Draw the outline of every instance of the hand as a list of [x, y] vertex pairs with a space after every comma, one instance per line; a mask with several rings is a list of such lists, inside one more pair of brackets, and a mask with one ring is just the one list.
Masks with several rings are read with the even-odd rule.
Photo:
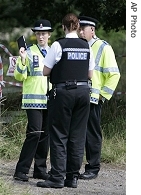
[[25, 60], [26, 60], [27, 53], [24, 47], [21, 47], [19, 51], [19, 54], [21, 57], [22, 64], [25, 64]]

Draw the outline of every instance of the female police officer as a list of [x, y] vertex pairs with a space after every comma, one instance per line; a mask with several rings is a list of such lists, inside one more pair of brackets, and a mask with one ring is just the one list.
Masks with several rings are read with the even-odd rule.
[[65, 16], [62, 21], [62, 26], [65, 33], [66, 37], [58, 40], [53, 43], [49, 52], [43, 61], [45, 66], [43, 71], [44, 75], [50, 74], [50, 80], [52, 84], [53, 88], [50, 95], [50, 103], [48, 108], [49, 120], [50, 142], [51, 174], [48, 180], [44, 182], [38, 182], [36, 186], [48, 188], [52, 187], [56, 188], [69, 187], [77, 188], [77, 181], [79, 173], [83, 158], [87, 123], [89, 111], [90, 97], [90, 91], [88, 85], [88, 78], [91, 78], [95, 64], [93, 55], [88, 44], [86, 40], [78, 38], [77, 33], [76, 33], [79, 27], [79, 21], [75, 14], [70, 13]]
[[47, 126], [47, 77], [43, 75], [43, 68], [44, 64], [42, 62], [45, 54], [43, 52], [47, 51], [51, 48], [48, 45], [48, 39], [52, 31], [53, 31], [51, 27], [50, 21], [41, 19], [36, 21], [33, 29], [32, 30], [35, 34], [37, 40], [37, 44], [32, 45], [25, 50], [22, 46], [19, 51], [20, 56], [17, 60], [16, 67], [14, 74], [16, 80], [23, 81], [22, 109], [26, 110], [28, 121], [27, 125], [26, 138], [24, 142], [16, 168], [14, 176], [15, 180], [28, 181], [29, 177], [27, 175], [29, 172], [29, 170], [34, 157], [34, 170], [33, 177], [40, 179], [45, 179], [49, 176], [46, 172], [47, 167], [46, 166], [46, 160], [49, 148], [49, 134]]

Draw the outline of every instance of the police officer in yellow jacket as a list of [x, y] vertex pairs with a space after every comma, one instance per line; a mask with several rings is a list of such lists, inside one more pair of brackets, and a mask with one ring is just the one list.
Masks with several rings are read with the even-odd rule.
[[100, 169], [100, 162], [102, 142], [102, 134], [100, 126], [101, 115], [102, 103], [103, 105], [105, 99], [110, 100], [115, 90], [120, 78], [119, 68], [118, 68], [114, 52], [111, 46], [105, 41], [98, 38], [95, 33], [95, 28], [97, 22], [99, 22], [95, 19], [87, 16], [79, 16], [80, 22], [80, 26], [79, 33], [80, 37], [85, 38], [88, 42], [92, 49], [95, 57], [95, 63], [96, 65], [94, 69], [92, 80], [92, 84], [90, 104], [90, 112], [87, 127], [86, 146], [85, 144], [86, 152], [86, 159], [88, 163], [88, 164], [85, 165], [85, 172], [80, 175], [80, 179], [93, 179], [97, 177]]
[[27, 175], [31, 166], [33, 160], [34, 158], [34, 169], [33, 178], [45, 179], [49, 176], [46, 172], [47, 168], [46, 163], [47, 156], [49, 148], [49, 134], [47, 124], [47, 89], [49, 85], [47, 81], [47, 77], [43, 75], [43, 66], [44, 66], [42, 62], [46, 54], [50, 48], [48, 45], [48, 40], [53, 30], [51, 27], [50, 21], [42, 19], [36, 21], [34, 26], [32, 30], [35, 34], [37, 40], [37, 44], [34, 44], [26, 49], [21, 47], [19, 51], [20, 56], [17, 60], [16, 64], [16, 68], [14, 74], [15, 79], [19, 81], [23, 81], [22, 102], [22, 109], [26, 110], [27, 117], [28, 121], [27, 123], [26, 138], [23, 144], [19, 159], [17, 163], [15, 172], [14, 176], [15, 180], [28, 181], [29, 177]]

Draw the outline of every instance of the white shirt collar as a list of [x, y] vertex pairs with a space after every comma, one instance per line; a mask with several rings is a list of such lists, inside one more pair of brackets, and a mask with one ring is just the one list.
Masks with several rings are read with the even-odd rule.
[[98, 37], [95, 36], [96, 37], [92, 38], [88, 43], [90, 47], [98, 38]]
[[78, 37], [77, 33], [73, 32], [66, 34], [66, 38], [78, 38]]
[[49, 48], [48, 44], [45, 48], [41, 47], [38, 43], [38, 48], [39, 46], [40, 50], [45, 49], [48, 51]]

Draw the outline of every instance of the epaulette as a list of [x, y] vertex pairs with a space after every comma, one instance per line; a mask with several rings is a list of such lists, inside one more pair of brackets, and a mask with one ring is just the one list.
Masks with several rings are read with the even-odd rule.
[[28, 46], [27, 44], [27, 48], [31, 47], [32, 45], [33, 47], [33, 44], [29, 44]]
[[104, 40], [100, 40], [107, 45], [111, 45], [109, 43]]
[[83, 38], [79, 38], [81, 39], [87, 42], [87, 40]]
[[65, 38], [66, 37], [62, 37], [57, 39], [54, 41], [58, 41]]

